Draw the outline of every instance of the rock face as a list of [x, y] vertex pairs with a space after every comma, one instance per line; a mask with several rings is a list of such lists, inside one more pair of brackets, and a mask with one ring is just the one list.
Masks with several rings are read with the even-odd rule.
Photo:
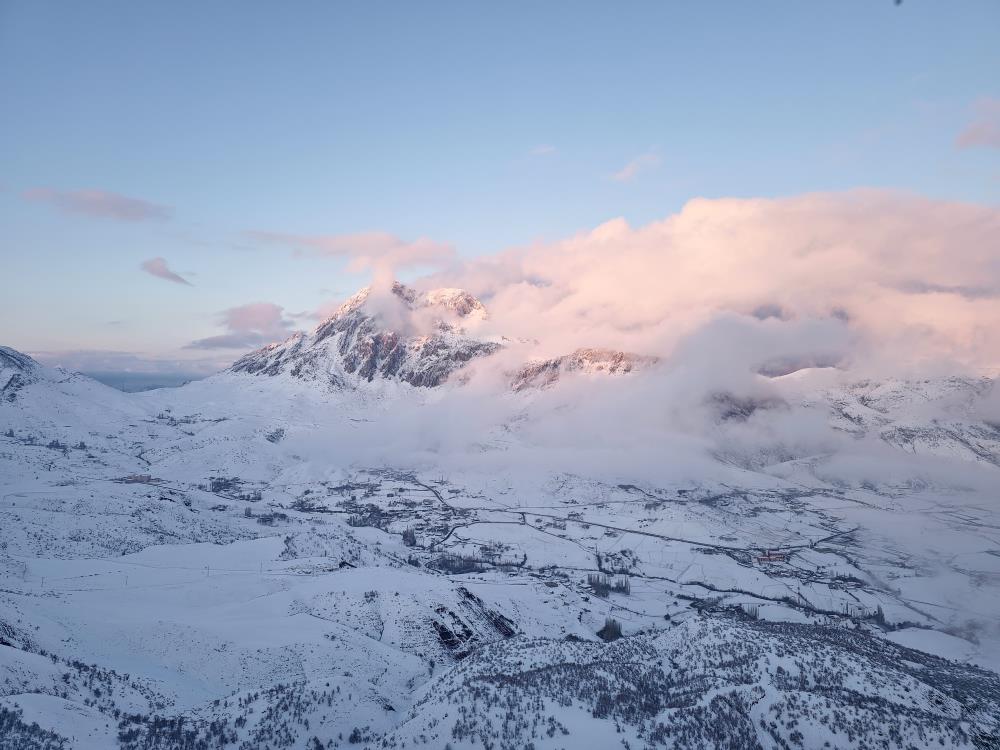
[[309, 334], [297, 334], [284, 342], [265, 347], [240, 359], [229, 369], [233, 372], [274, 376], [285, 373], [300, 379], [325, 381], [338, 388], [347, 388], [377, 379], [392, 380], [419, 387], [436, 387], [473, 359], [489, 355], [502, 348], [499, 342], [468, 335], [467, 327], [486, 318], [486, 309], [475, 297], [460, 289], [440, 289], [424, 293], [395, 282], [390, 293], [378, 298], [366, 287], [343, 304], [338, 311]]
[[745, 422], [760, 410], [772, 410], [788, 406], [779, 398], [763, 396], [759, 397], [747, 396], [741, 396], [728, 392], [716, 392], [707, 397], [705, 404], [718, 422]]
[[534, 388], [544, 388], [552, 385], [559, 381], [563, 374], [579, 372], [586, 373], [604, 373], [612, 375], [620, 375], [654, 366], [659, 358], [606, 349], [581, 348], [570, 354], [545, 360], [529, 362], [513, 374], [511, 389], [516, 392]]
[[37, 379], [35, 375], [38, 365], [32, 358], [8, 347], [0, 346], [0, 400], [12, 402], [16, 399], [19, 390]]

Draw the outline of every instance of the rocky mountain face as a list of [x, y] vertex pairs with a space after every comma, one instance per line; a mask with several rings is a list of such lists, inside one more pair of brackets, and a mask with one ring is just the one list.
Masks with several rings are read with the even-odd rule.
[[18, 391], [25, 386], [35, 381], [35, 372], [38, 367], [37, 363], [29, 356], [8, 347], [0, 346], [0, 400], [10, 402], [16, 399]]
[[613, 375], [621, 375], [654, 366], [659, 358], [606, 349], [590, 348], [581, 348], [568, 355], [527, 363], [513, 374], [511, 389], [516, 392], [534, 388], [543, 388], [553, 385], [566, 373], [601, 373]]
[[[423, 293], [396, 282], [387, 296], [374, 295], [369, 287], [359, 291], [310, 334], [297, 334], [284, 341], [248, 354], [232, 365], [230, 372], [272, 376], [286, 374], [299, 379], [323, 382], [339, 389], [377, 381], [396, 381], [419, 387], [438, 387], [470, 362], [494, 354], [505, 346], [502, 338], [477, 336], [470, 330], [488, 317], [485, 306], [471, 294], [459, 289], [439, 289]], [[568, 355], [528, 362], [509, 375], [514, 392], [554, 385], [566, 373], [621, 375], [652, 366], [659, 360], [653, 357], [606, 349], [581, 348]]]
[[420, 387], [438, 386], [471, 360], [492, 354], [502, 347], [498, 341], [475, 337], [467, 332], [467, 325], [486, 319], [486, 310], [476, 298], [460, 289], [441, 289], [422, 293], [396, 282], [385, 299], [377, 299], [369, 288], [361, 290], [310, 334], [298, 334], [279, 344], [267, 346], [240, 359], [230, 368], [232, 372], [274, 376], [285, 373], [300, 379], [324, 381], [339, 389], [378, 379], [393, 380]]

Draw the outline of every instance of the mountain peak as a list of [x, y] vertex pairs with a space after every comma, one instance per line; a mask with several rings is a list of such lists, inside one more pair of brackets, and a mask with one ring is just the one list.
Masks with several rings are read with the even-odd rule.
[[377, 313], [380, 301], [397, 302], [403, 309], [410, 312], [427, 309], [470, 321], [485, 319], [487, 310], [480, 301], [467, 291], [456, 288], [442, 288], [421, 292], [399, 282], [394, 282], [387, 293], [379, 293], [370, 286], [364, 287], [344, 302], [331, 319], [344, 316], [366, 308], [371, 313]]
[[361, 289], [310, 334], [297, 334], [284, 342], [267, 346], [240, 359], [229, 369], [233, 372], [272, 375], [287, 373], [295, 378], [326, 381], [338, 389], [380, 379], [404, 382], [414, 386], [430, 387], [439, 385], [472, 359], [494, 353], [501, 347], [497, 342], [474, 337], [466, 334], [465, 325], [485, 319], [486, 309], [479, 300], [464, 290], [448, 288], [422, 292], [397, 282], [384, 292], [368, 287]]

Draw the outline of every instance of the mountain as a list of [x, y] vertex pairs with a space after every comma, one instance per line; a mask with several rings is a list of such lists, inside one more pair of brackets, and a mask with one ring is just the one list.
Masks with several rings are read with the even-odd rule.
[[363, 289], [342, 305], [339, 310], [308, 334], [298, 334], [281, 343], [268, 346], [245, 356], [231, 366], [230, 372], [274, 376], [285, 374], [295, 378], [317, 381], [339, 389], [354, 387], [376, 379], [393, 380], [418, 387], [437, 387], [473, 359], [487, 356], [501, 349], [501, 342], [487, 338], [477, 338], [466, 331], [467, 326], [486, 320], [486, 309], [473, 295], [458, 289], [442, 289], [421, 293], [396, 282], [388, 295], [375, 296], [371, 288]]
[[528, 362], [513, 374], [511, 388], [516, 392], [534, 388], [545, 388], [558, 382], [564, 375], [573, 373], [622, 375], [654, 366], [659, 360], [655, 357], [641, 355], [607, 349], [581, 348], [570, 354], [552, 358]]
[[27, 434], [48, 432], [50, 427], [56, 425], [76, 442], [84, 435], [105, 429], [113, 432], [124, 421], [132, 419], [141, 410], [120, 392], [79, 373], [42, 365], [29, 356], [8, 347], [0, 346], [0, 402], [9, 406], [5, 412], [0, 412], [0, 424], [6, 428], [20, 428]]
[[997, 380], [986, 377], [951, 376], [907, 380], [899, 378], [844, 380], [835, 384], [825, 383], [831, 373], [803, 371], [777, 380], [792, 398], [797, 398], [804, 404], [818, 406], [828, 413], [831, 427], [857, 438], [875, 437], [887, 444], [911, 454], [942, 456], [1000, 466], [1000, 425], [985, 418], [982, 411], [984, 401], [997, 386]]
[[[387, 295], [374, 295], [371, 288], [363, 288], [309, 334], [296, 334], [284, 342], [268, 345], [241, 358], [228, 369], [230, 373], [272, 376], [286, 375], [298, 379], [317, 382], [338, 389], [350, 389], [376, 381], [398, 382], [428, 388], [439, 386], [472, 361], [493, 355], [506, 345], [506, 338], [476, 336], [472, 331], [488, 318], [486, 309], [480, 301], [462, 289], [441, 289], [421, 293], [396, 281]], [[549, 387], [568, 374], [600, 374], [621, 375], [655, 366], [658, 358], [608, 349], [582, 348], [564, 356], [528, 361], [509, 375], [513, 392]]]

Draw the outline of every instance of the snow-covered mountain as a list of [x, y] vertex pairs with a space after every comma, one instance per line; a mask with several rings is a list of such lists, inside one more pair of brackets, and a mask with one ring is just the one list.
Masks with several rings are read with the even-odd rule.
[[[384, 299], [362, 291], [313, 332], [247, 356], [226, 373], [179, 388], [128, 395], [0, 347], [0, 671], [0, 748], [434, 748], [783, 747], [989, 748], [1000, 735], [1000, 547], [997, 542], [1000, 436], [983, 408], [997, 384], [977, 377], [860, 381], [829, 367], [720, 383], [672, 382], [669, 362], [591, 348], [509, 370], [498, 341], [480, 334], [487, 312], [473, 297], [454, 289], [422, 294], [398, 285]], [[499, 368], [491, 390], [458, 376], [467, 363]], [[393, 384], [394, 398], [370, 397], [379, 384]]]
[[232, 372], [272, 376], [283, 374], [345, 388], [376, 379], [390, 379], [420, 387], [437, 386], [473, 359], [490, 355], [502, 347], [500, 342], [471, 336], [465, 326], [485, 320], [486, 310], [478, 300], [462, 290], [444, 288], [422, 294], [396, 281], [388, 295], [375, 299], [370, 288], [363, 289], [344, 303], [336, 313], [316, 327], [311, 334], [298, 334], [279, 344], [267, 346], [240, 359], [230, 368]]
[[984, 401], [996, 386], [993, 378], [956, 376], [911, 380], [892, 378], [876, 381], [868, 379], [827, 383], [837, 371], [804, 371], [780, 379], [789, 397], [818, 407], [828, 414], [832, 427], [857, 438], [874, 437], [885, 443], [912, 454], [958, 458], [1000, 466], [1000, 425], [982, 412]]
[[119, 431], [123, 423], [127, 424], [143, 411], [127, 395], [106, 386], [82, 374], [42, 365], [29, 356], [7, 347], [0, 346], [0, 402], [6, 403], [10, 414], [17, 414], [13, 427], [44, 432], [56, 429], [76, 442], [90, 434]]
[[[487, 317], [486, 307], [472, 295], [460, 289], [439, 289], [421, 293], [396, 281], [389, 294], [378, 296], [369, 288], [362, 289], [310, 333], [299, 333], [280, 343], [268, 345], [239, 359], [228, 370], [233, 373], [269, 376], [285, 375], [338, 389], [354, 389], [372, 381], [404, 383], [416, 387], [438, 387], [471, 362], [493, 355], [510, 342], [502, 337], [476, 335], [475, 330]], [[532, 359], [507, 375], [514, 392], [551, 386], [567, 374], [621, 375], [651, 367], [659, 360], [655, 357], [605, 349], [581, 348], [572, 353], [547, 359]]]
[[655, 357], [605, 349], [581, 348], [567, 355], [528, 362], [515, 372], [512, 378], [512, 388], [515, 392], [533, 388], [542, 388], [550, 386], [559, 381], [563, 375], [573, 373], [623, 375], [655, 365], [659, 360]]

